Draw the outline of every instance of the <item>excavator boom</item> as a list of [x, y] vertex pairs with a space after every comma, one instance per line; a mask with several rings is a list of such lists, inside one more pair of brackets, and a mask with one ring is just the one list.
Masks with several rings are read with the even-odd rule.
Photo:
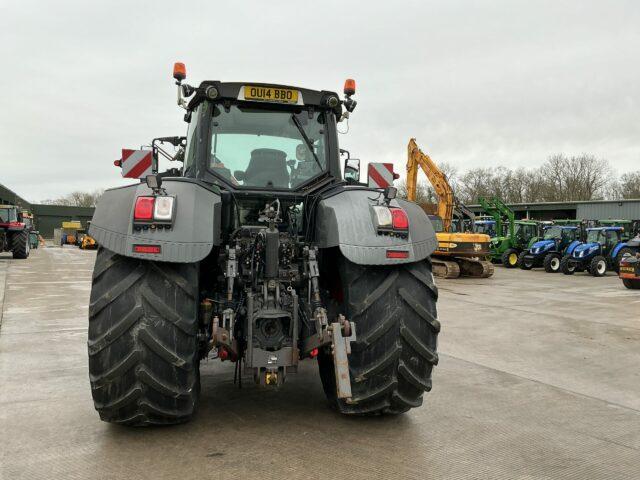
[[[484, 278], [492, 275], [494, 271], [492, 264], [484, 259], [489, 255], [489, 236], [485, 234], [473, 233], [474, 227], [474, 215], [463, 205], [457, 201], [452, 188], [445, 175], [428, 155], [422, 152], [412, 137], [408, 145], [407, 174], [407, 196], [410, 201], [416, 201], [417, 177], [419, 167], [424, 172], [432, 185], [438, 198], [437, 212], [443, 223], [443, 232], [437, 232], [438, 247], [432, 256], [433, 270], [436, 275], [447, 278], [455, 278], [461, 275]], [[452, 224], [454, 213], [461, 215], [461, 227], [465, 216], [469, 218], [472, 232], [452, 232]]]
[[419, 166], [427, 177], [432, 185], [438, 198], [437, 214], [442, 219], [444, 232], [449, 232], [451, 228], [451, 223], [453, 218], [455, 203], [455, 199], [453, 191], [444, 173], [437, 166], [429, 156], [421, 151], [417, 145], [415, 139], [411, 138], [409, 142], [408, 147], [407, 178], [407, 194], [410, 201], [416, 201], [417, 180], [418, 168]]

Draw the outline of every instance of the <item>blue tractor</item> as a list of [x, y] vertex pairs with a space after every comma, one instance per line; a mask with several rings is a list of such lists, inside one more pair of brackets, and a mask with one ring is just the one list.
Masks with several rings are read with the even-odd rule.
[[560, 271], [561, 260], [563, 256], [570, 255], [579, 244], [582, 239], [582, 233], [583, 229], [579, 226], [571, 225], [548, 225], [543, 228], [543, 239], [536, 242], [528, 249], [521, 252], [518, 259], [518, 266], [524, 270], [528, 270], [538, 267], [544, 267], [545, 271], [549, 273], [556, 273]]
[[496, 221], [492, 217], [482, 216], [476, 216], [475, 225], [475, 233], [484, 233], [488, 235], [493, 238], [497, 236]]
[[586, 241], [576, 246], [571, 253], [564, 256], [561, 261], [560, 268], [564, 274], [570, 275], [578, 271], [588, 271], [591, 275], [599, 277], [604, 276], [609, 269], [618, 272], [620, 260], [625, 256], [634, 253], [623, 240], [624, 227], [598, 227], [587, 229]]

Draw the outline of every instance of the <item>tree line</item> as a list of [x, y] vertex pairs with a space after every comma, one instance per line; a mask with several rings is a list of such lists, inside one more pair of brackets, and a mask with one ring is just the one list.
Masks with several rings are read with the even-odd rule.
[[[531, 169], [523, 168], [511, 169], [503, 166], [474, 168], [461, 173], [452, 164], [442, 163], [438, 166], [446, 175], [458, 199], [465, 204], [477, 204], [479, 197], [498, 197], [507, 203], [522, 203], [630, 199], [640, 199], [640, 170], [617, 176], [607, 161], [588, 154], [569, 157], [563, 154], [551, 155], [540, 167]], [[436, 203], [438, 198], [429, 183], [420, 173], [416, 199], [418, 203]], [[406, 197], [406, 180], [399, 183], [399, 194]]]
[[104, 192], [103, 188], [91, 192], [75, 191], [63, 196], [53, 199], [47, 199], [42, 201], [41, 204], [56, 205], [74, 206], [83, 207], [95, 207], [98, 200]]

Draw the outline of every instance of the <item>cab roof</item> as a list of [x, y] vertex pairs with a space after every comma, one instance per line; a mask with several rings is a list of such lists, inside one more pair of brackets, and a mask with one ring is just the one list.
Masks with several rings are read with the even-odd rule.
[[[233, 101], [241, 101], [249, 103], [264, 105], [295, 106], [312, 106], [316, 108], [333, 110], [336, 115], [341, 115], [342, 111], [341, 100], [337, 106], [332, 108], [328, 106], [327, 101], [331, 96], [341, 99], [336, 92], [323, 90], [319, 91], [295, 86], [266, 83], [252, 82], [223, 82], [216, 80], [203, 81], [196, 89], [195, 94], [188, 104], [188, 109], [192, 110], [205, 99], [209, 98], [206, 93], [208, 87], [215, 87], [218, 93], [216, 97], [212, 100], [216, 102]], [[250, 100], [244, 100], [243, 86], [261, 87], [294, 90], [299, 92], [298, 100], [297, 104]]]
[[597, 227], [587, 228], [587, 231], [624, 231], [624, 227], [614, 226], [607, 226], [605, 227]]

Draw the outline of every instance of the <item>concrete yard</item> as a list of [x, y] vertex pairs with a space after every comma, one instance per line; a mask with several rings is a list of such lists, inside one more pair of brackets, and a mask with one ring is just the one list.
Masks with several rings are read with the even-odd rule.
[[130, 429], [100, 422], [92, 404], [87, 369], [86, 334], [91, 271], [95, 253], [69, 247], [36, 249], [26, 261], [0, 255], [0, 304], [4, 295], [0, 331], [0, 479], [298, 479], [640, 479], [640, 292], [624, 289], [617, 277], [595, 278], [580, 273], [572, 277], [498, 268], [493, 279], [440, 281], [439, 317], [443, 325], [439, 346], [440, 362], [423, 406], [399, 417], [353, 418], [340, 416], [326, 407], [315, 365], [310, 363], [279, 390], [262, 390], [247, 379], [241, 391], [232, 384], [233, 367], [215, 362], [203, 364], [201, 407], [191, 424], [167, 428]]

